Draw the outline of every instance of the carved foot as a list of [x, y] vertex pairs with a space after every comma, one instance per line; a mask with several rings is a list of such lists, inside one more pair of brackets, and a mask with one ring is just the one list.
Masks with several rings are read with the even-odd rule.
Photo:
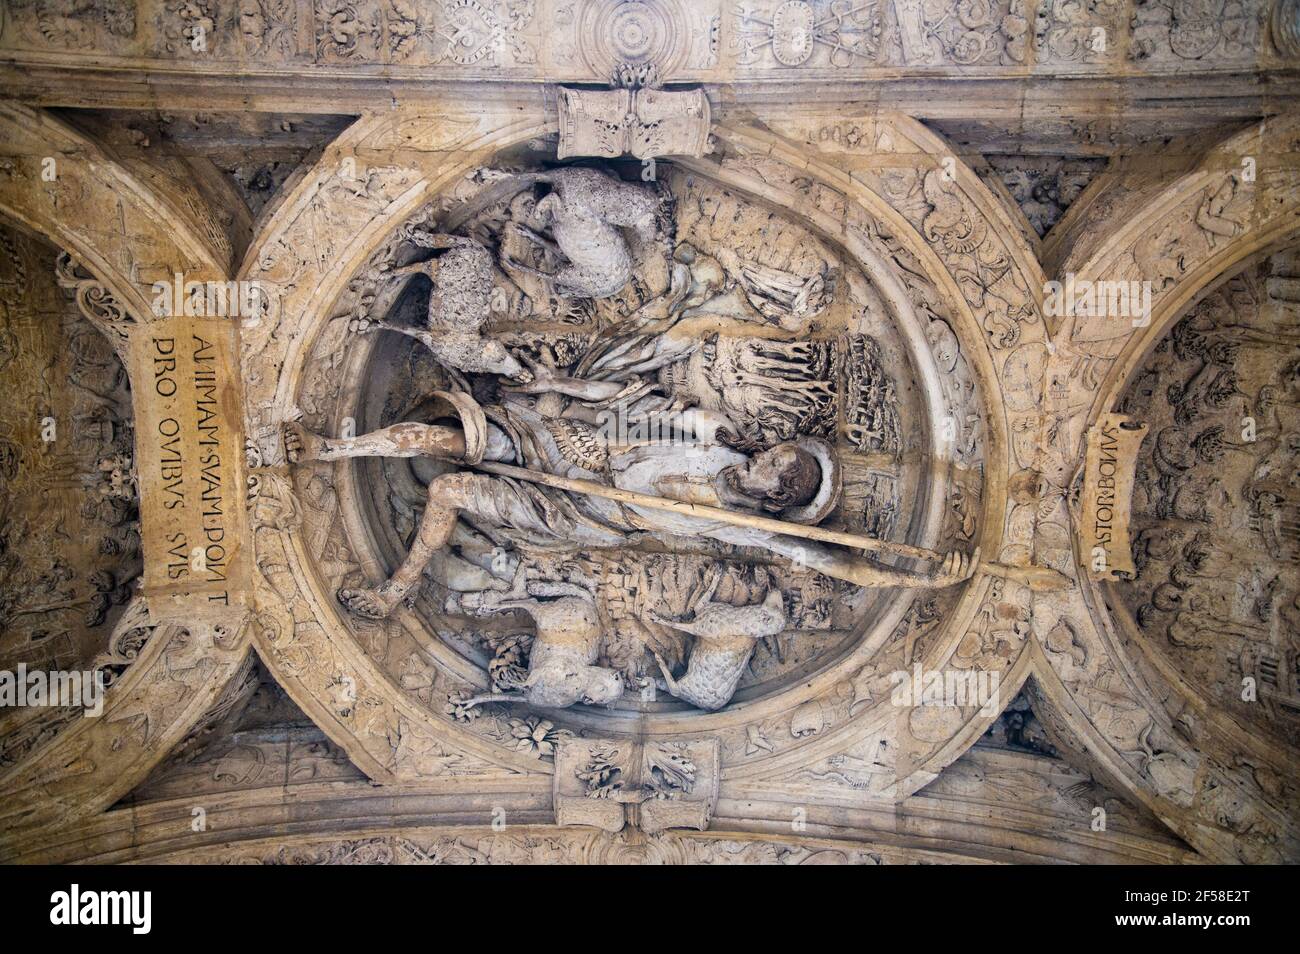
[[297, 422], [286, 422], [283, 427], [283, 437], [287, 462], [294, 464], [320, 459], [325, 447], [325, 439], [305, 428]]
[[477, 616], [486, 616], [496, 611], [498, 607], [497, 593], [487, 594], [480, 591], [453, 594], [449, 595], [445, 602], [445, 610], [450, 613]]
[[382, 588], [375, 589], [361, 588], [340, 588], [337, 593], [338, 601], [354, 614], [367, 619], [380, 620], [387, 618], [400, 602], [400, 598], [393, 594], [384, 592]]

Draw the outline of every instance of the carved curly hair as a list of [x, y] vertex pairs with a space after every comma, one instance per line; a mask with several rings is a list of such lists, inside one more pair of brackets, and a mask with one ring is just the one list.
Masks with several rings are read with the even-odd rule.
[[768, 494], [763, 507], [772, 512], [777, 512], [790, 507], [806, 505], [815, 497], [822, 481], [821, 468], [816, 458], [806, 450], [791, 444], [777, 446], [793, 452], [791, 459], [780, 476], [778, 489]]

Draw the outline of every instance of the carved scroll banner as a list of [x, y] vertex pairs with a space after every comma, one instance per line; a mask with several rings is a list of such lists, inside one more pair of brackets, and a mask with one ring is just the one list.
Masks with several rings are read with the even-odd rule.
[[558, 91], [558, 104], [560, 139], [557, 155], [559, 159], [575, 156], [617, 157], [626, 153], [640, 159], [671, 155], [703, 156], [707, 150], [711, 119], [708, 100], [701, 90], [671, 91], [648, 89], [583, 90], [561, 87]]
[[242, 606], [249, 590], [244, 460], [237, 327], [230, 318], [169, 317], [149, 322], [132, 340], [137, 421], [137, 472], [141, 499], [150, 503], [140, 514], [144, 557], [144, 589], [155, 615], [213, 615], [217, 611]]
[[1139, 448], [1147, 431], [1147, 424], [1135, 424], [1123, 415], [1106, 414], [1087, 433], [1084, 485], [1081, 498], [1080, 557], [1091, 578], [1112, 580], [1135, 573], [1130, 544], [1130, 515], [1135, 470]]
[[707, 829], [717, 800], [720, 771], [720, 753], [717, 738], [700, 740], [635, 742], [600, 739], [565, 739], [557, 748], [553, 791], [557, 825], [583, 825], [617, 833], [627, 824], [649, 833], [674, 828]]

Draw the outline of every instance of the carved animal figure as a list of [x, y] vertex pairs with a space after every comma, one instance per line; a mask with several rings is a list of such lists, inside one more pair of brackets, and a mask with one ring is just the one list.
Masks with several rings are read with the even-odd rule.
[[513, 260], [506, 265], [549, 279], [557, 294], [566, 297], [606, 298], [619, 292], [632, 277], [635, 264], [628, 242], [620, 228], [632, 228], [644, 243], [652, 241], [657, 233], [658, 197], [649, 188], [620, 181], [604, 173], [584, 168], [562, 168], [518, 177], [522, 182], [551, 184], [553, 191], [538, 201], [532, 216], [539, 229], [549, 228], [555, 241], [548, 240], [532, 229], [515, 222], [512, 227], [530, 241], [559, 254], [568, 262], [552, 275], [546, 275]]
[[676, 679], [660, 654], [655, 653], [668, 690], [673, 695], [702, 709], [717, 710], [729, 702], [751, 658], [756, 640], [778, 634], [785, 628], [787, 620], [781, 591], [772, 586], [762, 604], [738, 607], [712, 601], [712, 595], [721, 579], [719, 575], [689, 621], [671, 620], [652, 612], [650, 616], [654, 621], [694, 635], [696, 639], [685, 674]]
[[601, 642], [601, 630], [594, 602], [588, 593], [571, 584], [530, 581], [522, 592], [466, 594], [454, 599], [448, 608], [454, 611], [468, 610], [480, 616], [522, 607], [533, 619], [537, 630], [530, 653], [528, 674], [521, 684], [522, 693], [487, 693], [465, 700], [461, 705], [472, 706], [487, 702], [523, 701], [539, 707], [562, 708], [576, 704], [609, 705], [623, 694], [623, 681], [615, 670], [595, 665]]
[[412, 240], [416, 245], [444, 252], [438, 257], [391, 270], [390, 276], [397, 277], [418, 273], [427, 275], [433, 283], [428, 309], [427, 330], [400, 327], [360, 318], [353, 321], [353, 330], [363, 333], [375, 330], [390, 330], [416, 338], [431, 350], [441, 364], [466, 373], [492, 373], [528, 379], [528, 373], [500, 342], [481, 333], [481, 329], [490, 312], [494, 285], [494, 261], [491, 253], [473, 240], [456, 235], [413, 233]]

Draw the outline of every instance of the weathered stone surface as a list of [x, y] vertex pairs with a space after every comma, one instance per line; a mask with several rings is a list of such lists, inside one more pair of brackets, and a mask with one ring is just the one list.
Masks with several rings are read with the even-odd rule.
[[133, 377], [140, 386], [136, 472], [141, 498], [158, 502], [142, 513], [143, 548], [151, 557], [145, 562], [142, 589], [156, 612], [205, 615], [211, 608], [234, 609], [249, 603], [249, 553], [245, 498], [242, 407], [235, 317], [199, 318], [180, 316], [153, 320], [132, 337]]
[[1300, 358], [1300, 127], [1295, 118], [1295, 3], [1034, 5], [1004, 0], [947, 14], [934, 4], [679, 1], [114, 3], [10, 3], [0, 31], [0, 368], [10, 400], [0, 411], [0, 661], [104, 675], [103, 711], [84, 719], [76, 704], [0, 707], [0, 855], [4, 860], [319, 863], [589, 863], [1270, 862], [1298, 860], [1296, 420]]

